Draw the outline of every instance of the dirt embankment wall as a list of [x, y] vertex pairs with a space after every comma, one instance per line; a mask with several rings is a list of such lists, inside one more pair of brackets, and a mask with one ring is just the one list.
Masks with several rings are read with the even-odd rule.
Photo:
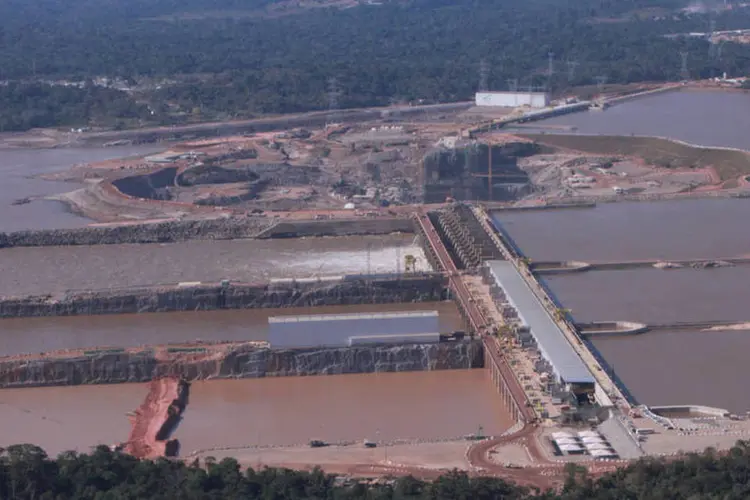
[[387, 345], [291, 350], [273, 350], [249, 344], [237, 345], [222, 354], [207, 355], [183, 353], [165, 357], [156, 355], [150, 348], [139, 352], [107, 353], [76, 357], [11, 360], [0, 360], [0, 388], [137, 382], [145, 382], [164, 377], [177, 377], [187, 381], [232, 378], [253, 378], [283, 376], [300, 376], [477, 368], [483, 367], [483, 348], [480, 340], [464, 340], [429, 344]]
[[664, 138], [652, 137], [572, 135], [552, 134], [520, 134], [520, 136], [549, 146], [558, 147], [596, 154], [612, 154], [639, 157], [652, 164], [665, 167], [684, 168], [699, 168], [714, 167], [723, 182], [750, 173], [750, 154], [743, 151], [727, 148], [714, 148], [702, 147]]
[[23, 231], [8, 233], [0, 233], [0, 248], [48, 246], [62, 246], [139, 243], [167, 243], [194, 240], [226, 240], [230, 239], [335, 236], [386, 234], [397, 232], [414, 232], [412, 219], [407, 218], [354, 219], [350, 220], [311, 220], [280, 222], [272, 218], [262, 217], [245, 217], [191, 221], [173, 221], [154, 223], [51, 230]]
[[61, 297], [39, 296], [0, 299], [0, 317], [59, 316], [229, 309], [296, 307], [374, 303], [394, 303], [436, 301], [445, 299], [447, 282], [443, 276], [438, 274], [426, 274], [410, 277], [398, 277], [374, 279], [370, 280], [354, 277], [333, 281], [288, 282], [256, 285], [231, 284], [227, 287], [216, 284], [183, 287], [179, 286], [166, 287], [78, 292], [70, 292]]
[[131, 418], [131, 431], [129, 438], [124, 447], [125, 451], [138, 458], [147, 458], [154, 459], [166, 456], [176, 456], [179, 446], [178, 440], [170, 438], [172, 432], [179, 422], [187, 403], [189, 386], [187, 382], [175, 377], [169, 377], [152, 380], [145, 400], [134, 413]]

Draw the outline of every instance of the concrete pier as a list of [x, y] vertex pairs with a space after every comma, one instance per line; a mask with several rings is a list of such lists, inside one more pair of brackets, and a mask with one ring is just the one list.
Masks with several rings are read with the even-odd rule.
[[497, 340], [493, 337], [485, 337], [483, 341], [484, 347], [484, 365], [490, 372], [493, 384], [497, 389], [502, 398], [504, 404], [511, 413], [515, 421], [525, 424], [533, 422], [536, 418], [535, 413], [528, 399], [526, 394], [500, 350]]
[[622, 336], [640, 334], [649, 331], [649, 326], [643, 323], [623, 321], [614, 321], [610, 322], [601, 322], [579, 323], [575, 325], [580, 334], [591, 337]]
[[613, 262], [547, 261], [531, 262], [529, 266], [535, 274], [557, 274], [575, 272], [607, 270], [623, 270], [645, 268], [652, 268], [665, 270], [680, 269], [700, 269], [722, 267], [729, 267], [737, 265], [750, 265], [750, 257], [735, 257], [733, 258], [707, 260], [703, 259], [681, 260], [654, 260]]

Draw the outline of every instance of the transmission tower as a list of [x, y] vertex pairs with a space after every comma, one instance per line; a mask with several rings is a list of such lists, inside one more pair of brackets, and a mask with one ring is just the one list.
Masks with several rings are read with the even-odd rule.
[[328, 79], [328, 108], [327, 125], [331, 125], [338, 122], [339, 99], [340, 92], [337, 80], [334, 76]]
[[578, 61], [573, 60], [569, 60], [565, 63], [567, 63], [568, 74], [567, 74], [569, 82], [573, 80], [577, 66], [579, 65]]
[[489, 69], [489, 65], [486, 60], [482, 59], [480, 63], [479, 76], [479, 86], [478, 91], [483, 92], [489, 90], [488, 85]]
[[600, 75], [602, 76], [597, 76], [595, 79], [597, 83], [597, 88], [600, 96], [603, 92], [604, 86], [606, 83], [608, 79], [608, 77], [604, 75]]
[[707, 34], [707, 39], [709, 46], [709, 58], [714, 59], [716, 58], [716, 45], [714, 42], [714, 34], [716, 26], [716, 20], [712, 17], [709, 23], [709, 30]]
[[550, 51], [549, 53], [548, 51], [548, 64], [547, 75], [550, 80], [554, 73], [554, 53]]
[[690, 79], [690, 76], [688, 68], [688, 51], [680, 51], [681, 61], [681, 70], [680, 74], [683, 81], [686, 81]]

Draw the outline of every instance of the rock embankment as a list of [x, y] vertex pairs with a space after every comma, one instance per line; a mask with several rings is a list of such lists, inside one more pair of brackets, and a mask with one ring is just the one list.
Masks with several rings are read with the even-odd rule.
[[426, 344], [360, 346], [356, 347], [274, 350], [254, 344], [229, 345], [224, 350], [206, 347], [165, 350], [146, 349], [132, 352], [117, 352], [105, 351], [89, 353], [85, 355], [0, 360], [0, 388], [138, 382], [147, 382], [164, 377], [175, 377], [188, 381], [213, 379], [324, 375], [383, 372], [397, 372], [477, 368], [483, 366], [483, 348], [480, 340], [465, 340]]
[[8, 233], [0, 233], [0, 248], [19, 247], [89, 245], [137, 243], [165, 243], [186, 241], [195, 239], [210, 240], [253, 238], [274, 224], [272, 219], [256, 217], [184, 221], [172, 221], [155, 223], [49, 230], [23, 231]]
[[413, 223], [410, 218], [349, 219], [282, 221], [267, 217], [239, 217], [196, 220], [187, 220], [91, 227], [72, 229], [43, 230], [0, 233], [0, 248], [50, 246], [67, 246], [121, 244], [167, 243], [195, 240], [228, 240], [235, 239], [367, 235], [377, 235], [401, 232], [410, 233], [414, 231]]
[[34, 296], [11, 298], [0, 298], [0, 318], [21, 317], [87, 315], [228, 309], [274, 308], [289, 307], [309, 307], [329, 305], [352, 305], [370, 303], [403, 303], [445, 300], [447, 286], [445, 278], [439, 274], [423, 274], [425, 275], [384, 277], [369, 280], [352, 278], [335, 280], [296, 282], [292, 280], [286, 282], [254, 285], [244, 284], [203, 284], [192, 286], [181, 286], [73, 292], [58, 296]]

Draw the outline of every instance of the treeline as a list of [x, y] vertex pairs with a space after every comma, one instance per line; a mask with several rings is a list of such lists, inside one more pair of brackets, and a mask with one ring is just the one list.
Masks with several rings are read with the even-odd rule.
[[517, 486], [496, 478], [471, 477], [460, 471], [449, 472], [431, 483], [409, 477], [401, 478], [385, 484], [373, 484], [356, 481], [342, 481], [317, 469], [310, 472], [268, 468], [242, 471], [235, 459], [225, 459], [220, 462], [207, 458], [203, 469], [195, 462], [190, 465], [170, 460], [142, 461], [100, 446], [90, 454], [64, 453], [53, 460], [47, 457], [42, 449], [31, 445], [15, 445], [3, 450], [0, 459], [0, 497], [17, 500], [108, 499], [160, 500], [187, 499], [267, 499], [271, 500], [330, 499], [395, 500], [399, 499], [454, 500], [540, 499], [583, 500], [657, 499], [661, 500], [704, 499], [740, 500], [750, 498], [750, 443], [739, 441], [728, 453], [719, 455], [712, 450], [670, 462], [648, 458], [598, 479], [591, 479], [584, 469], [571, 465], [564, 485], [560, 491], [539, 491]]
[[121, 91], [88, 85], [83, 88], [58, 86], [37, 83], [25, 84], [11, 82], [6, 85], [0, 85], [0, 132], [26, 130], [31, 128], [64, 126], [77, 127], [93, 126], [123, 127], [137, 125], [140, 119], [148, 119], [150, 115], [147, 106], [138, 104], [127, 94]]
[[[487, 61], [489, 89], [548, 87], [555, 89], [594, 84], [601, 75], [611, 83], [680, 80], [682, 51], [689, 51], [688, 69], [692, 77], [742, 74], [750, 64], [750, 47], [731, 43], [710, 50], [707, 39], [667, 39], [664, 34], [708, 29], [708, 15], [675, 14], [685, 3], [681, 0], [394, 0], [347, 9], [319, 8], [280, 17], [262, 17], [262, 11], [273, 0], [82, 0], [74, 3], [57, 0], [7, 0], [0, 3], [0, 80], [33, 80], [41, 78], [83, 79], [104, 76], [147, 82], [131, 95], [131, 102], [147, 102], [155, 113], [148, 118], [159, 123], [222, 118], [241, 118], [263, 113], [301, 112], [328, 106], [329, 78], [337, 78], [338, 102], [341, 107], [385, 105], [394, 102], [442, 102], [470, 99], [480, 81], [480, 59]], [[750, 23], [750, 8], [715, 16], [717, 30]], [[548, 53], [553, 52], [553, 77], [548, 79]], [[662, 20], [650, 20], [652, 13], [662, 13]], [[0, 95], [0, 109], [8, 100]]]

